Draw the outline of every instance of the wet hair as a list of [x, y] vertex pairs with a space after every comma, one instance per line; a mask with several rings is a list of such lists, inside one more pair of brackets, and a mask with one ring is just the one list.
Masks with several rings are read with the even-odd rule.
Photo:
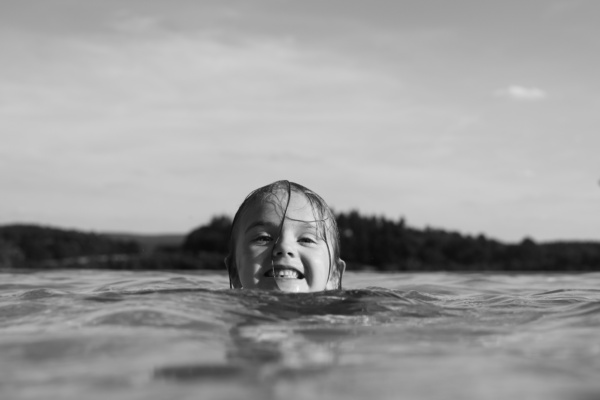
[[[228, 247], [229, 254], [226, 261], [230, 282], [230, 288], [240, 288], [241, 284], [235, 260], [235, 252], [237, 231], [240, 220], [248, 208], [257, 202], [267, 202], [275, 198], [279, 204], [284, 204], [279, 235], [274, 242], [278, 241], [284, 221], [287, 217], [287, 209], [293, 192], [304, 195], [311, 205], [314, 217], [314, 221], [301, 221], [305, 222], [315, 222], [318, 236], [325, 241], [329, 256], [329, 271], [327, 285], [333, 284], [332, 289], [341, 289], [342, 276], [344, 267], [340, 262], [340, 246], [339, 233], [335, 217], [333, 213], [323, 198], [313, 191], [299, 184], [285, 180], [280, 180], [254, 190], [247, 196], [238, 209], [234, 217], [230, 231]], [[286, 194], [286, 198], [280, 198], [282, 192]]]

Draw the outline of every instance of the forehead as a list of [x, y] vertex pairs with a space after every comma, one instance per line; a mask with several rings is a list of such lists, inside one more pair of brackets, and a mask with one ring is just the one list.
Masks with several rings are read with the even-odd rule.
[[275, 223], [280, 223], [285, 212], [286, 219], [303, 221], [308, 222], [320, 219], [318, 210], [312, 204], [306, 196], [302, 193], [292, 192], [288, 202], [288, 192], [282, 190], [267, 195], [261, 199], [257, 199], [250, 204], [241, 217], [240, 224], [246, 226], [257, 221], [261, 221]]

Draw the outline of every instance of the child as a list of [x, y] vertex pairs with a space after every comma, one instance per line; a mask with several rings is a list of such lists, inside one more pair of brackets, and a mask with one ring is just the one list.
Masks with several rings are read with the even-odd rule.
[[234, 218], [231, 230], [229, 244], [229, 254], [225, 260], [230, 280], [230, 287], [269, 290], [277, 289], [287, 292], [313, 292], [327, 290], [341, 289], [342, 275], [345, 269], [345, 262], [340, 259], [339, 237], [335, 217], [323, 199], [312, 191], [298, 184], [287, 181], [278, 181], [255, 190], [249, 194], [239, 208]]

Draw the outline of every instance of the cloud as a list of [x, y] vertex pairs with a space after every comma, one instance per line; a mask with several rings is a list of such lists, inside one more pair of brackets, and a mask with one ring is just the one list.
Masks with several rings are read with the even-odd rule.
[[547, 97], [547, 93], [543, 90], [535, 87], [525, 87], [517, 85], [511, 85], [507, 87], [497, 90], [493, 93], [497, 96], [504, 97], [516, 100], [534, 101], [539, 100], [545, 99]]

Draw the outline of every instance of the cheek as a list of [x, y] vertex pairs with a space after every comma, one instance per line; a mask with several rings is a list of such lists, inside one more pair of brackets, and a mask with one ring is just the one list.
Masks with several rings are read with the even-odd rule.
[[243, 269], [245, 273], [250, 273], [254, 272], [260, 268], [262, 264], [270, 260], [270, 254], [269, 248], [265, 247], [249, 246], [239, 246], [236, 252], [236, 260], [238, 269], [242, 270]]
[[245, 249], [244, 256], [248, 262], [256, 264], [257, 263], [262, 263], [266, 259], [270, 260], [271, 252], [269, 247], [257, 246], [249, 246]]
[[324, 290], [326, 284], [329, 276], [329, 270], [330, 266], [329, 255], [327, 249], [325, 249], [317, 255], [313, 260], [312, 265], [311, 278], [309, 284], [313, 290]]

